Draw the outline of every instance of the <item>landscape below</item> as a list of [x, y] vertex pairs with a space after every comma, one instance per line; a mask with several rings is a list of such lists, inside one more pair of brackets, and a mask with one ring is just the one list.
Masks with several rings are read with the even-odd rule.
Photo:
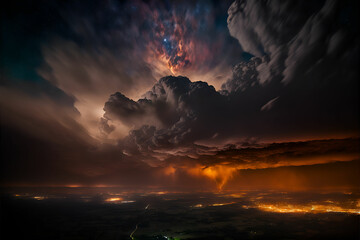
[[9, 233], [17, 239], [284, 239], [355, 239], [359, 238], [360, 208], [360, 194], [356, 192], [292, 192], [264, 190], [256, 190], [208, 192], [168, 192], [155, 189], [148, 191], [141, 190], [131, 191], [125, 189], [104, 187], [93, 188], [77, 187], [67, 188], [11, 188], [3, 189], [2, 200], [2, 236]]

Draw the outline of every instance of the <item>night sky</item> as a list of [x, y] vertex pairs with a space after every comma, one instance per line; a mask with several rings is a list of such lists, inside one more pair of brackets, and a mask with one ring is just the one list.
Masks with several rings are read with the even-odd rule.
[[288, 189], [297, 190], [320, 189], [360, 190], [359, 105], [358, 63], [359, 58], [358, 5], [357, 1], [163, 1], [120, 1], [112, 0], [78, 1], [11, 1], [1, 7], [0, 82], [1, 169], [0, 176], [1, 186], [116, 186], [132, 188], [150, 188], [198, 190], [249, 189]]

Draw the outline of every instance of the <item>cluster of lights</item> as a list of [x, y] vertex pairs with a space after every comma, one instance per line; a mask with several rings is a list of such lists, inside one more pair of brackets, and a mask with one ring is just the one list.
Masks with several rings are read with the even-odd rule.
[[328, 213], [330, 212], [339, 213], [360, 214], [360, 209], [346, 209], [339, 206], [319, 205], [314, 205], [306, 206], [308, 205], [303, 206], [299, 205], [286, 205], [264, 204], [258, 204], [256, 207], [264, 211], [274, 212], [281, 213]]
[[136, 201], [130, 200], [123, 200], [123, 198], [117, 197], [112, 197], [110, 198], [105, 199], [105, 202], [114, 203], [122, 203], [120, 204], [128, 203], [132, 203]]
[[31, 196], [27, 194], [22, 194], [24, 195], [18, 194], [17, 194], [12, 195], [16, 197], [31, 198], [37, 200], [43, 200], [47, 198], [46, 196]]
[[[360, 200], [357, 200], [356, 206], [350, 207], [344, 207], [340, 206], [333, 201], [329, 200], [324, 201], [325, 204], [317, 203], [319, 204], [307, 204], [303, 205], [299, 204], [275, 203], [261, 203], [257, 202], [264, 197], [260, 196], [252, 199], [255, 205], [243, 205], [242, 207], [245, 209], [253, 208], [257, 208], [263, 211], [281, 213], [340, 213], [355, 214], [360, 215]], [[123, 204], [136, 202], [132, 200], [125, 200], [121, 197], [117, 196], [121, 194], [112, 194], [115, 195], [104, 200], [105, 202], [112, 203], [118, 203]], [[194, 208], [215, 207], [233, 204], [237, 202], [226, 202], [225, 203], [197, 204], [190, 207]], [[30, 198], [37, 200], [43, 200], [48, 198], [47, 196], [43, 196], [39, 195], [32, 196], [27, 194], [14, 194], [13, 196], [17, 197], [21, 197]], [[241, 193], [239, 194], [229, 194], [224, 196], [238, 198], [240, 198], [247, 194], [245, 193]], [[152, 194], [163, 195], [169, 192], [152, 192]], [[149, 205], [147, 205], [145, 209], [148, 209]]]
[[111, 197], [113, 198], [109, 198], [104, 201], [108, 202], [116, 202], [124, 200], [123, 199], [119, 197]]
[[223, 206], [233, 204], [237, 202], [230, 202], [228, 203], [215, 203], [206, 205], [202, 204], [197, 204], [191, 207], [197, 208], [200, 208], [210, 206], [215, 207], [219, 206]]

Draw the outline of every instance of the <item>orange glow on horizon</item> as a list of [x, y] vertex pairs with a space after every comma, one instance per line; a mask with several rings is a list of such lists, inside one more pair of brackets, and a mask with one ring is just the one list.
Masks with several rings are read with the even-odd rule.
[[360, 214], [360, 209], [356, 208], [349, 209], [343, 208], [339, 206], [323, 205], [319, 204], [313, 205], [295, 205], [267, 204], [257, 204], [256, 207], [264, 211], [282, 213], [330, 213], [328, 212], [341, 213]]
[[78, 185], [74, 184], [75, 185], [67, 185], [64, 187], [75, 188], [82, 187], [82, 185]]

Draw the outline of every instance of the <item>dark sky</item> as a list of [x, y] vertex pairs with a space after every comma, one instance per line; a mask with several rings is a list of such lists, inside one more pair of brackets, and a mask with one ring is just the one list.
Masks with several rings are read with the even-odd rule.
[[[6, 185], [92, 185], [183, 187], [225, 187], [230, 180], [229, 186], [257, 186], [258, 179], [285, 179], [297, 176], [293, 187], [309, 187], [309, 179], [313, 179], [317, 187], [360, 187], [352, 182], [358, 172], [350, 170], [350, 165], [359, 168], [359, 120], [358, 49], [358, 1], [110, 1], [93, 1], [13, 1], [1, 9], [1, 81], [0, 85], [1, 133], [1, 184]], [[340, 173], [335, 173], [333, 164], [338, 164]], [[277, 181], [268, 181], [270, 186], [278, 186]], [[249, 181], [244, 185], [243, 171]], [[325, 180], [316, 179], [317, 174], [324, 176]]]

